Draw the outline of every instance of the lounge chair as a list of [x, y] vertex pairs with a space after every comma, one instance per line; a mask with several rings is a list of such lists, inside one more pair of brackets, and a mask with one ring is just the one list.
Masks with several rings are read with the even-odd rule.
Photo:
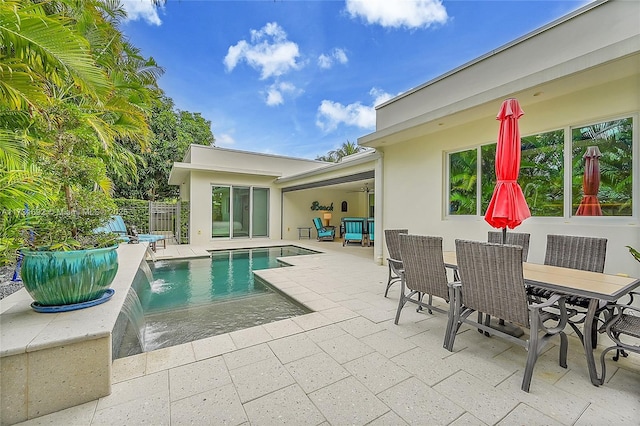
[[317, 233], [317, 241], [333, 241], [335, 238], [335, 226], [323, 226], [320, 218], [318, 216], [312, 220]]
[[[528, 352], [521, 390], [529, 392], [534, 367], [538, 357], [553, 337], [560, 335], [559, 366], [567, 368], [568, 339], [563, 330], [567, 322], [567, 315], [564, 296], [554, 295], [544, 303], [528, 304], [523, 274], [522, 247], [471, 241], [456, 240], [456, 254], [461, 282], [453, 285], [453, 300], [450, 304], [449, 335], [445, 342], [445, 348], [452, 352], [458, 329], [462, 323], [467, 323], [525, 347]], [[468, 317], [475, 311], [479, 311], [510, 322], [521, 325], [530, 329], [528, 340], [519, 339], [483, 324], [472, 321]], [[544, 309], [553, 306], [559, 309], [557, 326], [550, 328], [544, 325], [545, 321], [556, 318], [556, 314], [547, 313]], [[473, 340], [467, 340], [466, 345]]]
[[384, 297], [387, 297], [390, 286], [396, 282], [401, 281], [401, 273], [403, 269], [403, 264], [400, 251], [400, 243], [399, 234], [408, 234], [408, 229], [388, 229], [384, 231], [385, 237], [385, 241], [389, 255], [387, 259], [389, 271], [389, 275]]
[[364, 246], [365, 223], [366, 219], [362, 218], [343, 218], [342, 221], [344, 228], [343, 246], [350, 242], [359, 242]]
[[117, 234], [120, 236], [120, 240], [124, 242], [148, 242], [153, 251], [156, 251], [158, 241], [163, 241], [163, 247], [166, 248], [166, 241], [165, 236], [152, 234], [140, 234], [135, 231], [135, 228], [127, 228], [127, 227], [121, 215], [113, 215], [110, 221], [103, 227], [96, 229], [96, 232], [108, 232]]

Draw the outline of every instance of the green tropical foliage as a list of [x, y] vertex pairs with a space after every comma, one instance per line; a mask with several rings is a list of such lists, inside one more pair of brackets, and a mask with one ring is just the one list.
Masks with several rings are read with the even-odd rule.
[[453, 153], [449, 156], [449, 165], [450, 187], [449, 214], [456, 215], [477, 215], [477, 153], [476, 149], [464, 151]]
[[325, 155], [319, 156], [315, 159], [319, 161], [336, 162], [340, 161], [343, 157], [357, 153], [366, 150], [367, 148], [360, 146], [355, 143], [351, 142], [348, 140], [335, 150], [330, 151]]
[[632, 156], [633, 148], [632, 127], [633, 123], [631, 117], [626, 119], [604, 122], [589, 126], [574, 129], [572, 133], [573, 174], [572, 187], [572, 205], [574, 213], [579, 206], [583, 193], [582, 183], [585, 163], [583, 156], [588, 146], [598, 146], [602, 156], [599, 160], [600, 172], [600, 184], [598, 196], [604, 216], [632, 216]]
[[[588, 146], [598, 146], [602, 154], [599, 161], [601, 181], [598, 196], [604, 216], [630, 216], [632, 212], [633, 119], [629, 118], [618, 120], [572, 129], [572, 214], [576, 211], [583, 196], [584, 154]], [[561, 217], [565, 215], [564, 208], [564, 145], [565, 133], [562, 129], [523, 137], [521, 141], [521, 166], [518, 180], [533, 216]], [[450, 215], [476, 214], [478, 164], [476, 160], [477, 156], [477, 148], [449, 154]], [[495, 172], [496, 143], [480, 147], [481, 160], [479, 170], [481, 181], [481, 213], [484, 214], [490, 201], [496, 181]]]
[[[47, 245], [58, 250], [108, 244], [102, 237], [91, 235], [94, 228], [108, 219], [113, 207], [110, 197], [112, 186], [110, 175], [135, 177], [136, 173], [136, 157], [125, 144], [147, 145], [151, 134], [147, 121], [151, 103], [160, 93], [156, 81], [162, 71], [151, 58], [145, 58], [122, 35], [117, 26], [126, 13], [118, 2], [94, 0], [53, 0], [47, 1], [5, 0], [0, 3], [0, 189], [0, 208], [4, 212], [0, 224], [6, 232], [0, 246], [0, 263], [10, 262], [23, 234], [28, 245]], [[28, 216], [23, 211], [28, 205]]]
[[123, 179], [115, 178], [114, 193], [116, 197], [157, 201], [177, 198], [179, 189], [176, 185], [168, 185], [168, 179], [173, 163], [181, 161], [190, 145], [195, 144], [213, 146], [215, 141], [211, 128], [211, 122], [206, 120], [198, 113], [176, 110], [173, 101], [165, 95], [154, 102], [149, 122], [151, 130], [153, 135], [147, 147], [142, 149], [134, 144], [129, 144], [130, 150], [136, 152], [140, 165], [137, 176]]

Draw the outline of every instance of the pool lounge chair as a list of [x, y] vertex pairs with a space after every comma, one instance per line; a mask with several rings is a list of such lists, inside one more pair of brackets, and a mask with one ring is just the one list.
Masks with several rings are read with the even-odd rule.
[[367, 226], [368, 236], [367, 240], [369, 247], [375, 240], [374, 235], [375, 225], [374, 218], [371, 218], [367, 219]]
[[153, 251], [156, 251], [156, 246], [158, 241], [163, 241], [163, 247], [166, 248], [166, 240], [163, 235], [145, 234], [138, 234], [133, 227], [130, 232], [127, 227], [121, 215], [113, 215], [110, 221], [103, 227], [96, 229], [96, 232], [114, 233], [119, 235], [122, 242], [148, 242]]
[[335, 238], [335, 226], [323, 226], [319, 217], [313, 219], [314, 228], [316, 228], [318, 241], [333, 241]]
[[350, 242], [360, 242], [362, 246], [364, 243], [365, 225], [366, 219], [364, 218], [343, 218], [342, 221], [344, 228], [344, 233], [343, 246]]

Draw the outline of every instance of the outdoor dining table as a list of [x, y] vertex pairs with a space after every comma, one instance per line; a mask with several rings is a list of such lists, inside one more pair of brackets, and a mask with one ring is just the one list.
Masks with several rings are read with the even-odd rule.
[[[640, 279], [618, 275], [613, 275], [553, 266], [524, 262], [523, 271], [525, 283], [561, 294], [572, 296], [579, 296], [590, 300], [584, 323], [583, 342], [591, 382], [598, 387], [600, 383], [595, 361], [594, 350], [592, 343], [592, 329], [594, 322], [594, 318], [599, 306], [599, 301], [614, 302], [640, 286]], [[445, 267], [457, 269], [456, 252], [444, 252]]]

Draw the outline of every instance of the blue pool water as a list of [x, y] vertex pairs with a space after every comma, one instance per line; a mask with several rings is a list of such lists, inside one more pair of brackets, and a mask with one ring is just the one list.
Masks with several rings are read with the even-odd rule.
[[211, 258], [161, 261], [149, 265], [152, 276], [141, 272], [137, 276], [124, 309], [129, 320], [122, 338], [114, 339], [114, 358], [121, 357], [205, 338], [308, 313], [308, 309], [276, 291], [266, 283], [253, 275], [252, 271], [287, 266], [276, 259], [283, 257], [317, 253], [312, 251], [293, 246], [217, 251], [211, 252]]

